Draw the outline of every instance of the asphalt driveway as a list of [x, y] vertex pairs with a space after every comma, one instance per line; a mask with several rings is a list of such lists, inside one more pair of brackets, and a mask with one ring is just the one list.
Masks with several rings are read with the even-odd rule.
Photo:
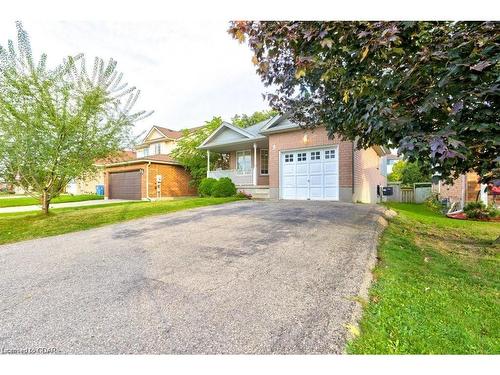
[[58, 353], [304, 353], [340, 353], [344, 348], [347, 332], [346, 326], [359, 308], [354, 300], [366, 286], [369, 265], [373, 263], [380, 208], [372, 205], [348, 204], [328, 202], [243, 201], [219, 206], [208, 207], [128, 222], [76, 233], [0, 246], [0, 349], [4, 352], [41, 348], [52, 349]]

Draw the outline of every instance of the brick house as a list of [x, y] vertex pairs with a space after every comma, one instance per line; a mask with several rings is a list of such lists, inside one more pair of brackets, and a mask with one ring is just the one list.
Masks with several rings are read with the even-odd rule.
[[470, 172], [465, 174], [461, 175], [450, 184], [445, 183], [440, 181], [432, 184], [432, 191], [438, 194], [440, 199], [447, 199], [453, 203], [458, 201], [462, 207], [464, 203], [470, 202], [481, 201], [486, 204], [493, 204], [493, 193], [486, 191], [486, 185], [479, 183], [479, 176], [474, 172]]
[[140, 145], [136, 149], [136, 157], [129, 160], [116, 161], [105, 164], [104, 172], [105, 199], [155, 200], [164, 198], [196, 195], [196, 189], [190, 185], [191, 177], [184, 167], [168, 154], [175, 148], [177, 142], [182, 136], [182, 132], [161, 127], [153, 126]]
[[241, 128], [225, 122], [206, 139], [199, 148], [207, 151], [210, 160], [210, 152], [229, 154], [229, 169], [208, 170], [207, 176], [215, 178], [230, 177], [240, 190], [260, 198], [320, 200], [334, 200], [348, 202], [376, 203], [379, 199], [377, 186], [386, 186], [384, 157], [390, 153], [385, 147], [376, 146], [363, 150], [356, 150], [352, 142], [344, 141], [337, 137], [330, 139], [324, 127], [318, 127], [313, 130], [304, 130], [281, 114], [270, 119], [246, 128]]

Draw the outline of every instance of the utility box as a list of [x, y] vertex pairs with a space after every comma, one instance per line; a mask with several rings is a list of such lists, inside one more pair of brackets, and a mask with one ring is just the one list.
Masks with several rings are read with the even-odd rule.
[[392, 196], [394, 194], [393, 187], [384, 187], [383, 186], [382, 191], [383, 196]]

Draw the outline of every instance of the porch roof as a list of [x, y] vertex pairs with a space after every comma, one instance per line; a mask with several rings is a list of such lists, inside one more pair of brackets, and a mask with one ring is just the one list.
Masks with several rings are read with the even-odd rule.
[[217, 152], [226, 152], [245, 149], [253, 146], [254, 142], [259, 147], [267, 147], [268, 145], [267, 137], [261, 134], [260, 133], [260, 129], [265, 126], [269, 120], [261, 122], [247, 128], [241, 128], [226, 122], [223, 122], [198, 148]]

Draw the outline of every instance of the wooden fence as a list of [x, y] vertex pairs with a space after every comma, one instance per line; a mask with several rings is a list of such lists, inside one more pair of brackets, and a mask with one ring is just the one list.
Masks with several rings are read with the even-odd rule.
[[400, 202], [405, 203], [414, 203], [415, 201], [415, 193], [413, 188], [401, 188]]
[[400, 182], [388, 182], [387, 186], [392, 187], [393, 189], [393, 195], [385, 197], [387, 201], [407, 203], [423, 203], [427, 197], [431, 195], [431, 183], [417, 183], [412, 187], [403, 187]]

